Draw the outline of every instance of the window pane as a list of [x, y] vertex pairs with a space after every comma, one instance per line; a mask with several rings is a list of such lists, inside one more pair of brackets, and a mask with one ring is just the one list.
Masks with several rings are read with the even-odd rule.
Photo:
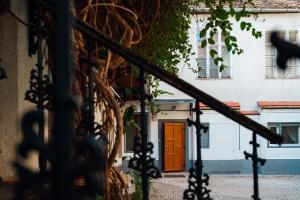
[[286, 32], [284, 31], [278, 31], [278, 36], [283, 39], [285, 39], [285, 36]]
[[275, 58], [271, 56], [267, 56], [265, 57], [266, 61], [265, 59], [266, 65], [266, 67], [275, 67], [275, 59], [274, 61]]
[[229, 62], [230, 55], [225, 45], [222, 45], [222, 49], [221, 56], [223, 59], [223, 64], [227, 66], [229, 66], [230, 63]]
[[212, 60], [210, 57], [210, 64], [209, 68], [210, 66], [209, 71], [210, 78], [218, 78], [219, 70], [218, 71], [218, 66], [214, 64], [213, 58]]
[[295, 59], [289, 59], [288, 62], [288, 67], [296, 67], [297, 65], [297, 60]]
[[270, 43], [271, 31], [266, 31], [265, 34], [265, 43]]
[[206, 68], [206, 58], [197, 58], [197, 66], [201, 68]]
[[226, 66], [228, 67], [225, 67], [223, 71], [221, 73], [222, 78], [230, 78], [230, 66]]
[[140, 135], [139, 133], [140, 121], [141, 119], [139, 114], [134, 114], [133, 116], [133, 120], [134, 122], [127, 126], [126, 125], [126, 129], [125, 136], [126, 134], [125, 143], [126, 143], [125, 146], [126, 147], [125, 151], [127, 152], [131, 152], [133, 151], [134, 143], [134, 139], [135, 137]]
[[[205, 134], [203, 130], [201, 130], [201, 147], [204, 148], [209, 148], [209, 128], [208, 130]], [[209, 124], [203, 124], [204, 126], [209, 127]]]
[[229, 58], [230, 60], [229, 56], [230, 56], [228, 51], [226, 47], [225, 46], [224, 44], [222, 47], [221, 57], [223, 58], [223, 63], [226, 67], [227, 66], [221, 73], [222, 78], [230, 78], [230, 65]]
[[206, 57], [206, 48], [202, 48], [201, 45], [198, 45], [198, 57]]
[[299, 64], [297, 59], [293, 58], [294, 59], [289, 59], [288, 61], [288, 65], [287, 74], [288, 78], [297, 78], [299, 74], [298, 72], [299, 70]]
[[290, 31], [289, 34], [289, 41], [292, 43], [296, 43], [297, 41], [297, 33], [299, 32], [295, 31]]
[[198, 77], [201, 78], [205, 78], [207, 77], [206, 70], [206, 58], [198, 58], [197, 61], [198, 68], [200, 69], [199, 72]]
[[299, 143], [298, 130], [298, 126], [282, 126], [282, 128], [281, 133], [284, 138], [284, 140], [283, 144], [297, 144]]
[[297, 68], [295, 67], [288, 67], [288, 78], [294, 78], [298, 77], [297, 72]]
[[[219, 77], [218, 73], [219, 74], [218, 66], [216, 65], [215, 64], [212, 58], [210, 58], [209, 61], [209, 77], [212, 78], [217, 78]], [[209, 50], [214, 49], [218, 52], [218, 46], [216, 45], [211, 45], [209, 49]]]
[[274, 78], [274, 72], [273, 74], [274, 68], [272, 67], [266, 67], [266, 78]]
[[201, 78], [207, 78], [206, 68], [201, 68], [198, 74], [198, 77]]
[[[276, 126], [272, 127], [269, 127], [269, 128], [273, 133], [278, 134], [278, 131]], [[271, 143], [269, 144], [277, 144], [275, 143], [269, 142]]]
[[270, 45], [266, 45], [265, 50], [265, 55], [268, 56], [275, 56], [276, 49]]
[[277, 68], [277, 78], [285, 78], [286, 76], [285, 75], [285, 71], [279, 68]]

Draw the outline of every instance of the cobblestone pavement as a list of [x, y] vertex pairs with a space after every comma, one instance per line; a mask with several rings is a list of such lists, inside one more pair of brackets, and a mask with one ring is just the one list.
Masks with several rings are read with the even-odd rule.
[[[253, 180], [251, 175], [210, 175], [209, 185], [208, 188], [212, 190], [211, 197], [215, 200], [252, 200], [251, 196], [253, 193]], [[275, 176], [259, 176], [260, 194], [260, 198], [263, 200], [300, 200], [300, 176]], [[162, 179], [155, 180], [153, 184], [153, 188], [151, 192], [151, 200], [176, 200], [182, 199], [183, 192], [188, 186], [187, 182], [187, 178], [160, 178]]]

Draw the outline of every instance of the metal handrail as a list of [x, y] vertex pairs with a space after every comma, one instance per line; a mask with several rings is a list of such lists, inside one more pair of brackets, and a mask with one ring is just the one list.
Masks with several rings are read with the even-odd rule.
[[138, 67], [145, 70], [147, 72], [152, 75], [169, 84], [175, 88], [198, 100], [214, 110], [222, 114], [230, 119], [247, 128], [251, 130], [264, 138], [274, 143], [282, 144], [283, 138], [281, 135], [273, 133], [267, 128], [242, 114], [237, 111], [232, 109], [220, 101], [204, 92], [187, 82], [181, 79], [162, 68], [157, 65], [151, 63], [144, 58], [136, 54], [131, 50], [122, 46], [121, 44], [107, 37], [102, 33], [98, 31], [86, 23], [74, 17], [72, 19], [71, 26], [85, 34], [89, 37], [99, 42], [106, 47], [127, 60]]

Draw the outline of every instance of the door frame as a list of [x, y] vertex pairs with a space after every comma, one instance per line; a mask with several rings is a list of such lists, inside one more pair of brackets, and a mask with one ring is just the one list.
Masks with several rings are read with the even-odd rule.
[[188, 161], [189, 150], [188, 146], [189, 142], [187, 134], [188, 134], [188, 125], [186, 119], [164, 119], [162, 120], [158, 120], [158, 142], [159, 158], [158, 165], [161, 171], [164, 171], [164, 128], [163, 124], [166, 123], [182, 123], [185, 125], [184, 136], [184, 146], [185, 148], [183, 149], [184, 163], [184, 171], [187, 171], [189, 168], [189, 159]]

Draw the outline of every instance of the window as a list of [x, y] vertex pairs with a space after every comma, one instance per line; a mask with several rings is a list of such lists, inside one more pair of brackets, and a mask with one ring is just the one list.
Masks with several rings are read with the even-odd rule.
[[[201, 147], [204, 148], [209, 148], [209, 131], [210, 133], [209, 129], [208, 129], [206, 133], [205, 134], [203, 128], [201, 131]], [[208, 125], [208, 123], [203, 123], [201, 124], [209, 128], [209, 123]]]
[[[201, 47], [201, 43], [204, 38], [200, 38], [199, 34], [197, 34], [197, 67], [200, 69], [198, 74], [198, 78], [230, 78], [230, 57], [224, 42], [224, 37], [219, 33], [221, 32], [216, 32], [218, 33], [214, 35], [214, 38], [215, 44], [211, 45], [212, 44], [206, 44], [208, 45], [204, 48]], [[223, 64], [228, 67], [226, 67], [222, 72], [220, 71], [218, 66], [214, 63], [212, 58], [211, 58], [209, 53], [211, 49], [214, 49], [218, 52], [218, 56], [223, 58]]]
[[[277, 67], [276, 61], [277, 57], [277, 52], [276, 48], [273, 47], [270, 41], [270, 37], [271, 33], [272, 32], [268, 31], [265, 34], [265, 60], [266, 74], [266, 78], [299, 78], [299, 61], [296, 59], [289, 59], [287, 65], [288, 69], [284, 71]], [[289, 30], [291, 31], [279, 31], [279, 36], [294, 44], [298, 43], [298, 31], [294, 30]]]
[[[289, 146], [291, 147], [296, 146], [300, 146], [300, 136], [299, 131], [300, 127], [300, 123], [270, 123], [268, 126], [271, 131], [282, 135], [284, 139], [284, 141], [282, 145], [284, 147]], [[271, 147], [278, 146], [277, 144], [270, 143], [270, 145]]]
[[134, 142], [135, 137], [140, 136], [140, 132], [141, 116], [140, 114], [134, 114], [133, 117], [133, 122], [125, 127], [125, 152], [133, 152]]

